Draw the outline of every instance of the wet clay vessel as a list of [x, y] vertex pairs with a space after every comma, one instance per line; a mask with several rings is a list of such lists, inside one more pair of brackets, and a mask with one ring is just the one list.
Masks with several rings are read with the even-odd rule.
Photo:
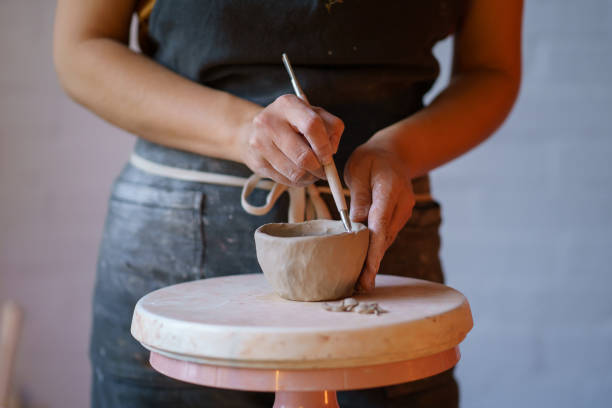
[[257, 258], [267, 280], [277, 294], [285, 299], [301, 301], [319, 301], [340, 299], [351, 295], [364, 263], [369, 243], [369, 231], [363, 224], [353, 223], [351, 232], [346, 232], [341, 221], [323, 220], [314, 220], [300, 223], [273, 223], [263, 225], [256, 230], [255, 235]]

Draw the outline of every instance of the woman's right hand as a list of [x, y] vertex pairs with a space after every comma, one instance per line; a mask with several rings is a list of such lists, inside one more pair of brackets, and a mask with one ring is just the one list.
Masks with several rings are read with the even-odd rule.
[[342, 120], [321, 108], [311, 106], [294, 95], [286, 94], [279, 97], [272, 103], [260, 111], [246, 127], [244, 132], [241, 155], [244, 163], [255, 173], [285, 185], [304, 186], [311, 184], [318, 178], [325, 179], [322, 165], [330, 162], [337, 149], [344, 127]]

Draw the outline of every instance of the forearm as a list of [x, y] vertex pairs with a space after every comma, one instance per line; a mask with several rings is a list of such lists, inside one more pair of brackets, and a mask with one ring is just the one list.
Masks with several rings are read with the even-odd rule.
[[517, 96], [520, 81], [518, 75], [511, 75], [499, 70], [472, 70], [454, 76], [450, 84], [431, 104], [415, 114], [376, 133], [367, 143], [396, 152], [410, 167], [410, 177], [418, 177], [443, 164], [461, 155], [487, 138], [506, 118]]
[[255, 104], [227, 93], [199, 85], [174, 73], [146, 57], [129, 50], [123, 43], [107, 38], [93, 38], [73, 43], [71, 47], [56, 50], [56, 67], [63, 86], [71, 97], [111, 123], [148, 140], [170, 147], [210, 156], [241, 162], [241, 152], [244, 128], [262, 108]]

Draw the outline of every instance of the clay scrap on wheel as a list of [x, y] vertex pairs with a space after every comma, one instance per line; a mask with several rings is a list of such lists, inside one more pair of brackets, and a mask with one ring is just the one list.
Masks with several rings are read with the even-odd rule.
[[326, 303], [323, 304], [323, 308], [328, 311], [337, 312], [356, 312], [362, 314], [373, 314], [378, 315], [383, 313], [387, 313], [388, 311], [381, 308], [378, 303], [374, 303], [359, 302], [353, 298], [347, 298], [342, 301], [334, 304]]

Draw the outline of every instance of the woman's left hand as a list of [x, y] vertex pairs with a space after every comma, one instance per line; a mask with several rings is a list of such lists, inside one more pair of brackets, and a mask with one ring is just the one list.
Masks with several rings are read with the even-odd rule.
[[358, 288], [367, 291], [372, 290], [375, 285], [375, 277], [384, 254], [411, 216], [415, 200], [408, 166], [399, 156], [390, 149], [379, 146], [372, 140], [356, 148], [350, 157], [345, 167], [344, 178], [351, 192], [350, 214], [351, 220], [359, 222], [367, 221], [370, 232], [370, 243], [364, 267], [358, 282]]

